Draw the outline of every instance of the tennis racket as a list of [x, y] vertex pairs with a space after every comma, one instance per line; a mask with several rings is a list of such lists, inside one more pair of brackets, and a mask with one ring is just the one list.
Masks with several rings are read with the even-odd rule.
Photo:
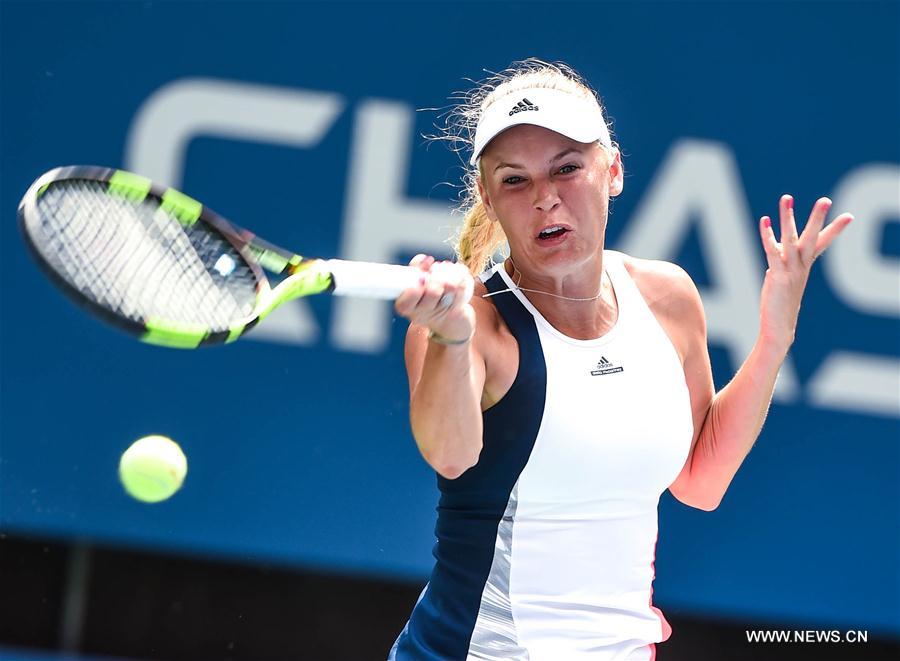
[[[231, 342], [242, 336], [281, 304], [295, 298], [320, 293], [390, 299], [419, 281], [422, 271], [404, 266], [307, 258], [275, 246], [234, 225], [200, 203], [175, 189], [154, 185], [149, 179], [126, 171], [90, 166], [69, 166], [49, 171], [32, 184], [19, 205], [17, 216], [27, 244], [43, 271], [73, 300], [98, 317], [152, 344], [180, 348]], [[262, 269], [283, 278], [273, 287]]]

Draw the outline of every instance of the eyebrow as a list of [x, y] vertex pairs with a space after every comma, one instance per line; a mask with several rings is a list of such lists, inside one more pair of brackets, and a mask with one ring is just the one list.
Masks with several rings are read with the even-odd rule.
[[[569, 147], [551, 158], [548, 162], [551, 163], [556, 161], [571, 153], [581, 153], [580, 149], [573, 147]], [[501, 162], [494, 168], [494, 172], [504, 167], [524, 169], [523, 165], [512, 163]]]

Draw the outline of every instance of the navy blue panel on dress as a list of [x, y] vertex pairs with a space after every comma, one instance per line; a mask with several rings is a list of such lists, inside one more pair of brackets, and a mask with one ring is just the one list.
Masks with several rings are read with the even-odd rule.
[[[534, 319], [512, 292], [497, 294], [491, 299], [517, 341], [519, 349], [519, 368], [513, 384], [505, 396], [483, 414], [483, 447], [478, 463], [455, 480], [437, 477], [441, 494], [436, 527], [437, 543], [432, 551], [437, 561], [428, 586], [398, 641], [396, 659], [465, 659], [479, 610], [483, 589], [491, 569], [498, 526], [507, 506], [511, 492], [530, 456], [543, 417], [546, 389], [546, 367]], [[508, 288], [500, 275], [495, 273], [485, 284], [491, 293]]]

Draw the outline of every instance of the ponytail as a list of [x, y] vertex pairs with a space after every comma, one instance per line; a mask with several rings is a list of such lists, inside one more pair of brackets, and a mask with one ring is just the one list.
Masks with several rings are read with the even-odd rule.
[[458, 261], [464, 264], [475, 277], [480, 274], [491, 264], [493, 253], [507, 240], [499, 223], [492, 221], [488, 215], [483, 202], [477, 195], [474, 203], [465, 214], [462, 226], [455, 246]]

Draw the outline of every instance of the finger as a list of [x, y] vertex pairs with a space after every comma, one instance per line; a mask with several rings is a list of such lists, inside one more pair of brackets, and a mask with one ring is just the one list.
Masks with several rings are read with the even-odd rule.
[[759, 228], [761, 239], [766, 255], [770, 269], [780, 262], [780, 250], [772, 226], [771, 218], [768, 216], [763, 216], [760, 221]]
[[475, 287], [475, 279], [467, 271], [461, 285], [460, 304], [468, 303], [473, 298]]
[[456, 298], [456, 294], [452, 291], [448, 291], [443, 294], [439, 300], [438, 305], [439, 309], [449, 309], [453, 304]]
[[781, 232], [780, 237], [782, 246], [791, 246], [795, 244], [798, 238], [793, 208], [794, 200], [791, 195], [783, 195], [780, 200], [779, 208], [780, 214], [780, 225]]
[[815, 257], [818, 241], [818, 237], [824, 225], [826, 216], [832, 204], [831, 199], [824, 197], [816, 201], [798, 242], [799, 250], [804, 263], [808, 263]]
[[418, 304], [424, 294], [425, 286], [425, 276], [422, 276], [417, 286], [411, 287], [403, 291], [395, 300], [394, 307], [397, 313], [402, 316], [407, 317], [411, 314]]
[[467, 284], [465, 280], [459, 280], [452, 288], [448, 288], [448, 293], [452, 294], [452, 301], [449, 307], [452, 309], [457, 309], [468, 303], [471, 297], [470, 294], [467, 299]]
[[854, 215], [847, 213], [843, 213], [834, 220], [818, 234], [817, 241], [815, 247], [814, 257], [817, 257], [824, 252], [835, 238], [854, 220]]
[[448, 290], [452, 290], [459, 283], [466, 272], [460, 265], [447, 261], [440, 261], [434, 263], [430, 270], [430, 277], [436, 281], [441, 282]]
[[432, 314], [436, 311], [440, 310], [439, 305], [439, 301], [444, 292], [444, 287], [442, 284], [429, 281], [425, 285], [423, 294], [416, 307], [419, 313]]
[[457, 262], [454, 266], [455, 279], [457, 286], [457, 296], [461, 304], [467, 303], [471, 298], [474, 292], [475, 280], [467, 267]]
[[434, 262], [434, 257], [419, 253], [410, 261], [409, 265], [414, 267], [418, 267], [424, 271], [428, 271], [431, 266]]
[[455, 270], [455, 266], [453, 263], [446, 260], [435, 261], [430, 270], [431, 274], [445, 281], [452, 281]]
[[794, 268], [801, 264], [801, 260], [798, 245], [798, 236], [796, 223], [794, 213], [794, 200], [792, 196], [788, 195], [783, 195], [780, 201], [780, 221], [781, 227], [780, 244], [781, 260], [787, 267]]

